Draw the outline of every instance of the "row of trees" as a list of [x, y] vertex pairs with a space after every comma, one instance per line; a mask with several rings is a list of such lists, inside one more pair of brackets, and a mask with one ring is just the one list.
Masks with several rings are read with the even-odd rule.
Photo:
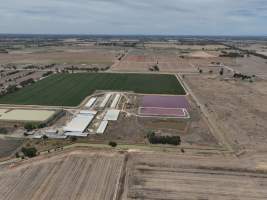
[[151, 144], [167, 144], [174, 145], [176, 146], [181, 144], [181, 140], [180, 136], [158, 136], [154, 133], [149, 133], [147, 136], [148, 139]]
[[44, 128], [46, 125], [46, 123], [26, 123], [24, 126], [24, 127], [27, 131], [31, 131], [39, 128]]

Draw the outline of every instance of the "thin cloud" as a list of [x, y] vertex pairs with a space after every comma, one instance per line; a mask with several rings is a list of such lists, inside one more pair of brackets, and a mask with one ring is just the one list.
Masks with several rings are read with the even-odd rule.
[[263, 0], [164, 0], [98, 0], [30, 0], [9, 0], [1, 3], [0, 14], [0, 32], [5, 33], [55, 33], [108, 34], [173, 34], [208, 35], [212, 34], [217, 35], [235, 35], [239, 34], [244, 35], [257, 35], [266, 34], [267, 30], [266, 24], [267, 10], [267, 1]]

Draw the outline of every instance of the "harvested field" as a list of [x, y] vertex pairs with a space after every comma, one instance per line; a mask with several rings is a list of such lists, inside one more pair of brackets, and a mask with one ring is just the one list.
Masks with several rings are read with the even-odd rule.
[[90, 73], [84, 74], [66, 74], [54, 75], [40, 81], [30, 86], [24, 88], [18, 91], [0, 98], [0, 103], [5, 104], [51, 105], [60, 106], [77, 106], [86, 97], [92, 94], [97, 90], [133, 91], [137, 93], [152, 94], [175, 94], [173, 95], [185, 94], [184, 90], [175, 76], [171, 75], [141, 74], [129, 74], [97, 73]]
[[115, 55], [114, 53], [110, 51], [106, 51], [105, 49], [100, 50], [96, 49], [88, 49], [90, 50], [70, 51], [71, 50], [65, 51], [52, 51], [50, 50], [38, 52], [25, 52], [23, 51], [6, 54], [0, 54], [0, 63], [3, 64], [9, 63], [18, 64], [47, 64], [54, 63], [61, 64], [65, 63], [72, 64], [99, 64], [110, 65], [112, 64], [114, 59], [115, 59]]
[[117, 184], [119, 180], [121, 170], [123, 163], [123, 156], [116, 153], [111, 153], [107, 154], [103, 153], [97, 153], [86, 151], [72, 151], [74, 152], [59, 155], [49, 158], [42, 159], [38, 158], [34, 161], [28, 162], [24, 164], [7, 169], [1, 170], [0, 177], [0, 199], [11, 200], [30, 200], [40, 200], [51, 199], [58, 200], [63, 199], [88, 200], [109, 200], [115, 197], [117, 190]]
[[113, 65], [112, 68], [113, 71], [132, 71], [130, 72], [138, 71], [142, 72], [147, 71], [154, 65], [158, 63], [158, 64], [160, 71], [165, 72], [187, 72], [196, 71], [196, 69], [189, 64], [188, 59], [183, 59], [179, 57], [177, 52], [175, 51], [170, 50], [162, 51], [140, 50], [133, 50], [135, 51], [130, 51], [121, 61]]
[[239, 72], [241, 72], [250, 75], [255, 75], [260, 76], [267, 77], [267, 63], [265, 59], [254, 56], [250, 56], [250, 57], [241, 58], [237, 58], [236, 60], [236, 64], [232, 66], [233, 69]]
[[171, 43], [161, 42], [156, 42], [154, 43], [146, 43], [145, 46], [147, 48], [160, 48], [164, 49], [173, 48], [183, 50], [202, 50], [204, 48], [206, 50], [217, 50], [224, 49], [227, 47], [223, 45], [212, 44], [204, 45], [187, 45]]
[[0, 139], [0, 159], [6, 157], [10, 156], [10, 155], [15, 152], [14, 151], [22, 145], [23, 141], [24, 140], [4, 139]]
[[189, 75], [184, 78], [201, 103], [209, 113], [210, 117], [214, 119], [227, 140], [235, 149], [246, 149], [253, 150], [266, 149], [266, 138], [267, 126], [266, 122], [267, 118], [267, 94], [266, 89], [267, 81], [257, 81], [252, 84], [244, 81], [222, 81], [218, 78], [206, 75], [200, 76], [195, 75], [189, 76]]
[[217, 57], [217, 56], [210, 53], [209, 53], [202, 51], [195, 51], [197, 52], [193, 52], [185, 56], [187, 56], [193, 58], [213, 58]]
[[253, 169], [249, 169], [244, 165], [242, 165], [236, 161], [220, 157], [211, 157], [207, 158], [194, 156], [194, 158], [189, 156], [178, 156], [159, 153], [157, 154], [146, 154], [136, 153], [129, 156], [127, 167], [127, 173], [123, 199], [151, 199], [186, 200], [209, 199], [232, 200], [247, 200], [266, 199], [267, 193], [266, 189], [267, 181], [267, 174], [260, 174]]

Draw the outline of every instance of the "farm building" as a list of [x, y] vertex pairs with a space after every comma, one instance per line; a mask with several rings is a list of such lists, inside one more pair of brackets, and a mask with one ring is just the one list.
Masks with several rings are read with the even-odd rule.
[[108, 121], [102, 121], [99, 126], [96, 132], [98, 134], [103, 134], [105, 131], [108, 124]]
[[68, 136], [81, 137], [85, 137], [89, 134], [86, 133], [80, 132], [66, 132], [65, 135]]
[[112, 95], [113, 94], [109, 93], [105, 95], [104, 99], [101, 103], [99, 107], [102, 108], [104, 108]]
[[111, 108], [115, 109], [120, 99], [121, 95], [120, 94], [116, 94], [115, 97], [112, 102], [110, 108]]
[[114, 121], [118, 120], [119, 114], [120, 114], [120, 110], [112, 109], [110, 111], [109, 109], [104, 117], [104, 120], [110, 121]]
[[87, 108], [91, 108], [96, 101], [98, 99], [94, 97], [92, 98], [86, 103], [85, 107]]
[[93, 120], [95, 115], [98, 112], [94, 111], [90, 111], [82, 110], [84, 111], [80, 111], [79, 114], [74, 117], [63, 129], [66, 135], [76, 135], [74, 136], [81, 135], [82, 137], [83, 133], [92, 121]]

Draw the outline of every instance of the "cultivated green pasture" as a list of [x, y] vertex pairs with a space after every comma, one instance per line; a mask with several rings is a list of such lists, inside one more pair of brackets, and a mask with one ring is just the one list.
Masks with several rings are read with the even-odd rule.
[[131, 91], [138, 93], [153, 94], [165, 94], [180, 95], [186, 93], [174, 75], [146, 74], [130, 74], [108, 73], [81, 73], [79, 74], [63, 74], [53, 75], [47, 78], [37, 82], [30, 86], [21, 89], [11, 94], [0, 97], [0, 104], [9, 104], [32, 105], [68, 106], [78, 106], [84, 98], [92, 94], [96, 90], [108, 90]]

